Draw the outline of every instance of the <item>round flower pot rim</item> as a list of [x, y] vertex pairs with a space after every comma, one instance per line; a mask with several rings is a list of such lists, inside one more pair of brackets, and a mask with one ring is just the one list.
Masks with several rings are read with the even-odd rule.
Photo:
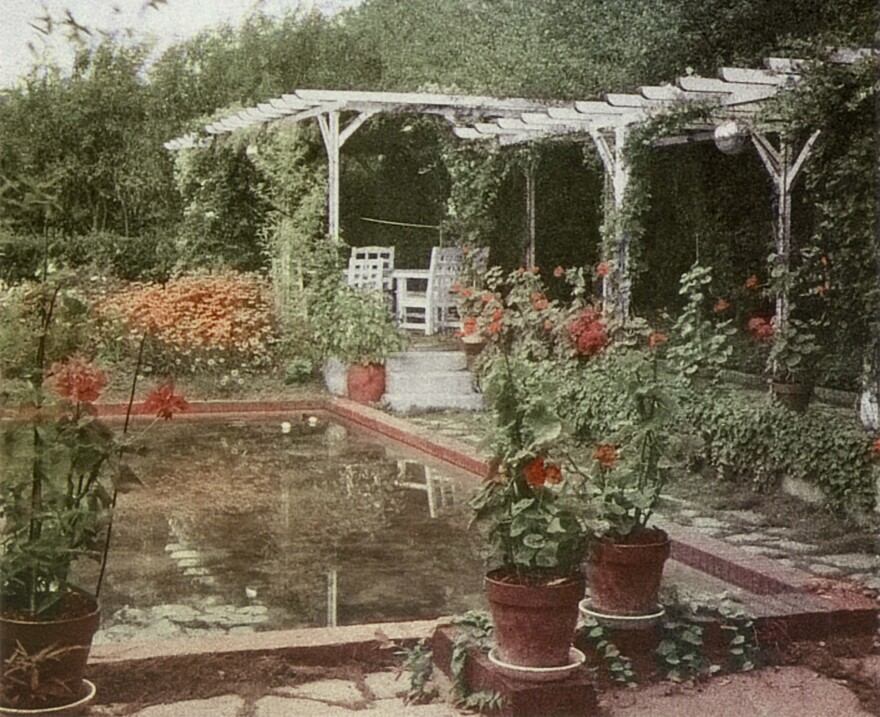
[[86, 688], [86, 695], [71, 703], [50, 707], [27, 709], [8, 707], [0, 705], [0, 715], [46, 715], [59, 714], [63, 715], [68, 714], [70, 710], [75, 710], [86, 706], [93, 700], [96, 695], [97, 689], [95, 684], [87, 679], [83, 679], [83, 683]]

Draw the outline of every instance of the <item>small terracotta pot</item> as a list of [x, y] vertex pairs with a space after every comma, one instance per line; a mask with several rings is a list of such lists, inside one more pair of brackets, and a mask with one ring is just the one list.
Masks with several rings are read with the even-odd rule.
[[571, 648], [578, 616], [578, 604], [585, 592], [585, 579], [580, 575], [539, 582], [528, 581], [500, 570], [489, 572], [484, 581], [492, 615], [497, 657], [505, 663], [526, 667], [555, 667], [569, 665]]
[[590, 572], [589, 579], [592, 610], [611, 615], [647, 615], [656, 610], [663, 568], [670, 553], [670, 542], [667, 534], [658, 528], [641, 531], [623, 541], [602, 540], [594, 546], [590, 559]]
[[[96, 600], [86, 593], [76, 593], [78, 601], [85, 601], [87, 613], [74, 616], [42, 621], [0, 617], [0, 708], [37, 709], [57, 708], [72, 704], [82, 699], [88, 688], [83, 678], [93, 637], [100, 624], [100, 615]], [[13, 669], [18, 658], [19, 646], [29, 657], [45, 652], [45, 657], [39, 661], [34, 670], [27, 670], [28, 681], [36, 678], [38, 682], [23, 689], [7, 677], [7, 672]]]
[[384, 364], [373, 363], [371, 364], [354, 364], [349, 367], [347, 377], [348, 396], [351, 400], [362, 403], [370, 403], [379, 401], [385, 391], [386, 376]]

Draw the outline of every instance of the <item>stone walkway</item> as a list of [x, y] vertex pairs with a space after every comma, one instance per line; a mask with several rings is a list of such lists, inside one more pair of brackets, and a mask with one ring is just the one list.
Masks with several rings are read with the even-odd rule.
[[324, 679], [290, 687], [280, 687], [258, 696], [227, 694], [208, 699], [190, 700], [151, 706], [140, 709], [133, 705], [121, 705], [93, 706], [88, 713], [90, 717], [208, 717], [355, 717], [395, 717], [403, 715], [418, 717], [457, 717], [463, 713], [448, 704], [439, 702], [422, 705], [407, 705], [403, 699], [408, 687], [408, 677], [389, 670], [364, 674], [363, 680]]
[[[621, 689], [600, 694], [600, 717], [746, 717], [864, 717], [871, 714], [861, 706], [855, 694], [839, 681], [821, 676], [806, 667], [794, 666], [721, 676], [699, 685], [660, 683], [636, 690]], [[257, 697], [228, 694], [201, 700], [187, 700], [138, 709], [135, 705], [94, 706], [87, 713], [91, 717], [263, 717], [455, 717], [466, 714], [447, 703], [438, 702], [421, 705], [406, 704], [402, 698], [406, 688], [406, 676], [397, 679], [395, 671], [367, 673], [362, 682], [336, 679], [319, 680], [294, 687], [279, 688]], [[880, 687], [880, 655], [862, 659], [862, 667]]]

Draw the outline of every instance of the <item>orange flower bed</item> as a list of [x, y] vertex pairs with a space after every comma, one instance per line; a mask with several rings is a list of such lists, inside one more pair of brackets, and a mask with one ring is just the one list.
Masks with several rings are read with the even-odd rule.
[[271, 345], [277, 340], [271, 291], [267, 282], [256, 276], [229, 271], [217, 273], [184, 276], [164, 284], [135, 284], [105, 297], [95, 306], [99, 315], [106, 318], [121, 317], [130, 330], [138, 334], [147, 333], [170, 348], [185, 354], [195, 351], [226, 352], [248, 356], [248, 363], [263, 363], [268, 359]]

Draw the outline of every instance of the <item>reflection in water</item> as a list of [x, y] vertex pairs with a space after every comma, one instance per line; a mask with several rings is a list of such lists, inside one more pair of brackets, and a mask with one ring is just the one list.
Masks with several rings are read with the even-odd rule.
[[145, 639], [193, 634], [224, 634], [266, 629], [427, 618], [482, 606], [482, 564], [477, 551], [478, 537], [467, 531], [466, 499], [475, 486], [474, 479], [422, 464], [342, 426], [321, 420], [285, 416], [285, 433], [278, 421], [176, 422], [155, 427], [162, 450], [146, 457], [138, 469], [147, 486], [122, 497], [103, 602], [105, 618], [103, 639]]

